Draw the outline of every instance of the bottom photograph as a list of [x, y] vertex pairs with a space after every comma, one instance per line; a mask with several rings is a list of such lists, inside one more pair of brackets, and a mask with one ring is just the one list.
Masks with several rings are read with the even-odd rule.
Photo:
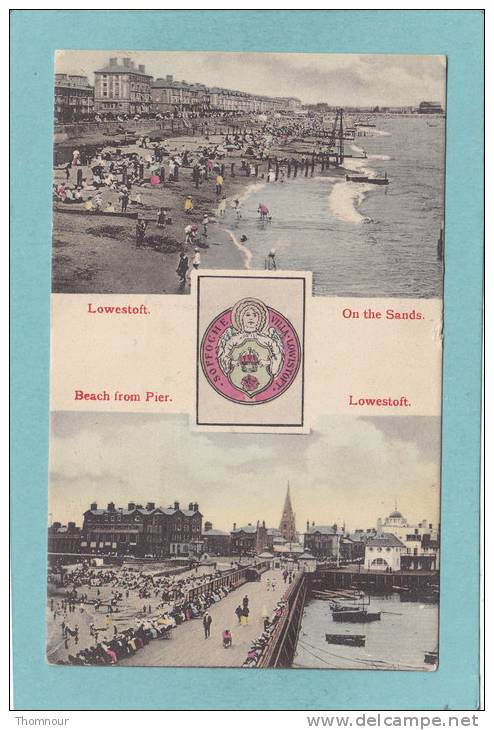
[[440, 417], [329, 417], [319, 419], [311, 434], [191, 433], [187, 417], [137, 414], [54, 412], [51, 422], [46, 653], [48, 663], [61, 665], [210, 667], [432, 671], [439, 665]]

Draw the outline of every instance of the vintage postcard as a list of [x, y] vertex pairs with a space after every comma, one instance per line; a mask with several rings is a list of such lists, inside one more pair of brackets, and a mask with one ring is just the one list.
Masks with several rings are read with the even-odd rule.
[[51, 353], [51, 421], [46, 661], [59, 665], [209, 667], [432, 671], [439, 665], [442, 309], [443, 305], [446, 58], [442, 56], [59, 50], [55, 58]]

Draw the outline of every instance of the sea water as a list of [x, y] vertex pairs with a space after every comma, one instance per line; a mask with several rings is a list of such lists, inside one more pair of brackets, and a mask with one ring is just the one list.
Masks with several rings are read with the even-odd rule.
[[[437, 650], [438, 640], [438, 604], [402, 601], [397, 593], [389, 596], [372, 596], [369, 611], [381, 611], [381, 620], [366, 624], [333, 622], [329, 601], [312, 599], [305, 605], [293, 666], [307, 668], [364, 669], [430, 671], [434, 667], [424, 662], [425, 653]], [[356, 647], [326, 643], [326, 633], [331, 634], [360, 634], [366, 637], [365, 647]]]
[[[314, 294], [338, 296], [438, 297], [442, 295], [443, 265], [436, 252], [443, 218], [444, 119], [428, 120], [425, 116], [397, 117], [377, 118], [377, 128], [360, 128], [361, 136], [346, 144], [346, 153], [357, 156], [345, 159], [345, 168], [349, 173], [376, 174], [386, 172], [390, 181], [388, 186], [346, 182], [345, 177], [329, 172], [329, 177], [318, 174], [319, 164], [312, 178], [299, 175], [282, 183], [258, 183], [244, 194], [241, 220], [236, 220], [233, 212], [229, 209], [223, 223], [243, 253], [246, 268], [264, 269], [267, 253], [274, 248], [279, 269], [313, 271]], [[259, 221], [257, 209], [261, 201], [269, 208], [272, 220], [266, 223]], [[365, 149], [368, 158], [358, 159]], [[240, 243], [241, 235], [247, 236], [247, 241]]]

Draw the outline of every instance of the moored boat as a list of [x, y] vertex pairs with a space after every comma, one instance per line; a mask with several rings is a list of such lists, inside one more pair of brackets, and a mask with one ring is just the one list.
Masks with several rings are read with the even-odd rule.
[[387, 174], [385, 173], [384, 177], [369, 177], [367, 180], [368, 183], [378, 185], [389, 185], [389, 179], [387, 178]]
[[368, 176], [350, 175], [346, 174], [346, 181], [349, 182], [367, 183], [369, 180]]
[[326, 641], [331, 644], [353, 646], [365, 646], [366, 639], [365, 635], [355, 634], [326, 634]]
[[354, 609], [356, 610], [344, 611], [334, 611], [332, 615], [334, 621], [338, 622], [367, 623], [381, 620], [381, 612], [371, 612], [366, 609]]

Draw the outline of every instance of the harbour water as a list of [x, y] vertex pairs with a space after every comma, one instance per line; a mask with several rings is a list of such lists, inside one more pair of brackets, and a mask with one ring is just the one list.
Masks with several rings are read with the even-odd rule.
[[[436, 118], [432, 121], [423, 116], [377, 118], [377, 128], [360, 128], [360, 136], [346, 144], [346, 152], [357, 156], [366, 151], [367, 159], [345, 158], [345, 170], [373, 174], [386, 171], [391, 183], [387, 186], [347, 182], [344, 175], [331, 171], [327, 177], [317, 174], [317, 167], [313, 178], [296, 177], [281, 183], [256, 183], [245, 195], [241, 218], [238, 222], [229, 210], [224, 222], [239, 246], [241, 235], [248, 236], [243, 248], [246, 268], [263, 269], [265, 258], [270, 249], [275, 247], [278, 269], [313, 271], [314, 294], [337, 296], [412, 297], [423, 298], [442, 296], [442, 264], [437, 255], [437, 243], [443, 220], [444, 120]], [[261, 201], [267, 205], [272, 216], [272, 222], [263, 223], [258, 220], [257, 207]]]
[[[349, 623], [340, 623], [333, 621], [329, 601], [311, 599], [305, 607], [293, 667], [304, 668], [367, 669], [429, 671], [435, 667], [424, 662], [424, 653], [436, 650], [438, 638], [438, 604], [415, 602], [400, 600], [398, 593], [387, 596], [371, 596], [370, 611], [382, 611], [380, 621], [365, 624]], [[335, 634], [361, 634], [366, 636], [365, 647], [328, 644], [326, 640], [326, 633]]]

